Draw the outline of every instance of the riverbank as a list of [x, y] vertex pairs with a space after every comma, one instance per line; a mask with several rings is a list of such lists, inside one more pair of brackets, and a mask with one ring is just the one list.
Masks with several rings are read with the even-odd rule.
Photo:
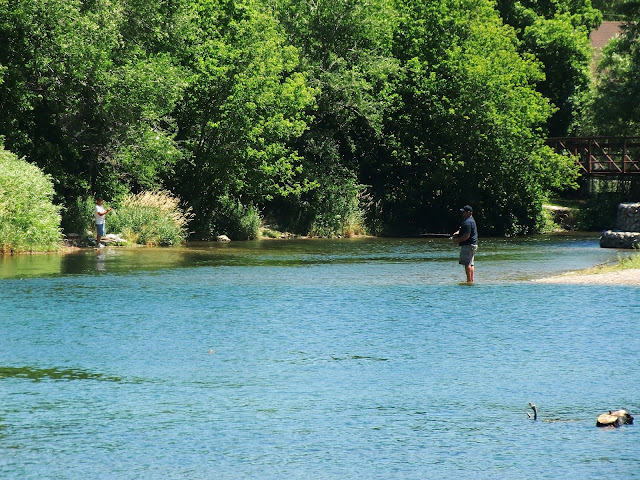
[[569, 272], [551, 277], [538, 279], [534, 282], [543, 283], [574, 284], [624, 285], [640, 285], [640, 255], [632, 255], [625, 257], [618, 257], [617, 263], [600, 265], [587, 269]]
[[570, 272], [552, 277], [533, 280], [537, 283], [560, 284], [581, 284], [590, 285], [594, 284], [603, 285], [636, 285], [640, 286], [640, 268], [627, 269], [611, 271], [595, 272], [589, 270], [583, 271]]

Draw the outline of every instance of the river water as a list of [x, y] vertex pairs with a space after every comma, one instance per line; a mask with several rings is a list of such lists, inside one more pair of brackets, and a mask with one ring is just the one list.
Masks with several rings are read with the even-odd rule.
[[[442, 239], [233, 242], [229, 244], [195, 244], [182, 248], [110, 248], [63, 255], [0, 257], [0, 479], [640, 479], [640, 424], [604, 430], [594, 427], [597, 415], [610, 409], [626, 408], [633, 414], [640, 413], [640, 292], [637, 287], [534, 284], [528, 280], [617, 259], [618, 251], [599, 248], [596, 236], [548, 236], [523, 239], [483, 239], [476, 260], [476, 286], [463, 285], [464, 269], [457, 264], [457, 250]], [[539, 420], [528, 419], [528, 401], [538, 405]]]

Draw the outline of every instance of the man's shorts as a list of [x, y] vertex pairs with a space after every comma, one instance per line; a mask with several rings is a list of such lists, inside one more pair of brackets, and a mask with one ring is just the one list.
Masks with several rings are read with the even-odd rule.
[[467, 266], [474, 266], [474, 256], [477, 250], [477, 245], [462, 245], [461, 247], [459, 259], [459, 264]]
[[96, 225], [97, 229], [97, 235], [100, 236], [104, 236], [105, 234], [105, 224], [98, 224]]

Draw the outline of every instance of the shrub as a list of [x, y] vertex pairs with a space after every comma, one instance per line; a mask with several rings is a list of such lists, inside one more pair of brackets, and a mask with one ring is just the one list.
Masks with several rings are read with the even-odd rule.
[[224, 234], [235, 240], [245, 240], [258, 238], [262, 224], [262, 220], [258, 208], [252, 205], [245, 206], [239, 201], [227, 196], [220, 197], [212, 222], [211, 230], [214, 235]]
[[267, 238], [274, 239], [279, 237], [280, 235], [277, 231], [270, 229], [272, 228], [265, 227], [260, 231], [259, 236], [261, 238]]
[[622, 202], [637, 201], [639, 184], [635, 181], [606, 180], [592, 179], [589, 185], [589, 197], [586, 203], [580, 211], [578, 218], [579, 227], [583, 230], [596, 231], [611, 229], [615, 228], [618, 204]]
[[80, 235], [84, 235], [89, 230], [93, 229], [94, 215], [93, 211], [95, 206], [95, 201], [90, 197], [78, 197], [74, 202], [69, 205], [63, 210], [62, 217], [62, 228], [65, 233], [76, 233]]
[[108, 230], [119, 232], [129, 240], [138, 244], [167, 246], [180, 244], [185, 240], [188, 234], [187, 226], [192, 216], [189, 209], [184, 212], [179, 205], [180, 201], [169, 192], [165, 191], [148, 191], [137, 194], [128, 194], [120, 203], [119, 208], [110, 214], [108, 222]]
[[337, 183], [326, 185], [314, 193], [319, 196], [316, 203], [319, 207], [311, 224], [309, 231], [310, 236], [330, 237], [339, 236], [349, 237], [366, 234], [363, 202], [368, 199], [362, 192], [363, 187], [358, 185], [353, 181], [346, 180], [341, 184]]
[[53, 184], [50, 176], [44, 174], [38, 167], [20, 159], [0, 146], [0, 252], [52, 251], [57, 249], [61, 246], [60, 213], [60, 208], [52, 203], [54, 193]]
[[556, 222], [556, 218], [553, 212], [548, 209], [543, 208], [541, 214], [541, 224], [538, 230], [540, 234], [541, 233], [546, 234], [551, 233], [561, 228], [561, 225]]

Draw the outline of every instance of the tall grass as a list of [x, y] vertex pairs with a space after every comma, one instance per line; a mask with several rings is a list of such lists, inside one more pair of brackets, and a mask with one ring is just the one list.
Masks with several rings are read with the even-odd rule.
[[578, 273], [589, 274], [615, 272], [630, 269], [640, 269], [640, 252], [636, 251], [627, 256], [618, 255], [617, 262], [613, 264], [606, 264], [600, 265], [583, 270]]
[[159, 245], [163, 246], [178, 245], [184, 241], [188, 234], [187, 226], [192, 217], [190, 209], [183, 211], [180, 207], [180, 200], [167, 191], [148, 191], [137, 194], [129, 194], [120, 202], [119, 207], [110, 214], [107, 220], [107, 230], [120, 233], [131, 242], [147, 245]]
[[44, 251], [51, 251], [59, 249], [61, 245], [60, 214], [60, 208], [52, 203], [54, 192], [52, 180], [37, 167], [7, 151], [0, 144], [0, 252], [4, 253]]

